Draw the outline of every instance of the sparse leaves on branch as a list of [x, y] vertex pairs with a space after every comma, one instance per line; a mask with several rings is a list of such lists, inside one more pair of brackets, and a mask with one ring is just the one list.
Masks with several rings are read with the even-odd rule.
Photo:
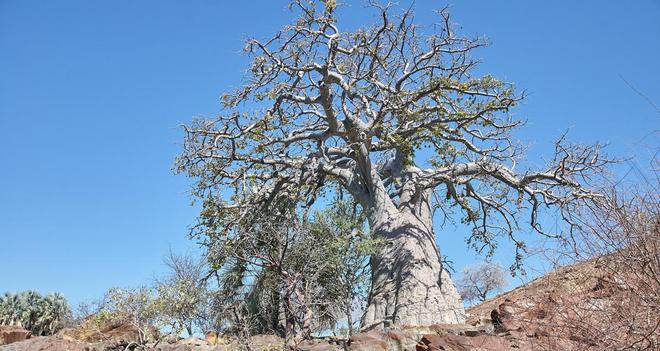
[[[397, 13], [390, 7], [371, 2], [371, 7], [378, 15], [378, 22], [351, 32], [343, 31], [336, 17], [335, 2], [293, 1], [290, 6], [298, 18], [267, 40], [249, 39], [244, 49], [253, 61], [244, 86], [222, 96], [223, 112], [215, 119], [198, 118], [185, 127], [184, 149], [176, 164], [177, 171], [187, 173], [197, 181], [192, 191], [204, 204], [204, 213], [216, 213], [212, 225], [230, 230], [241, 223], [247, 214], [269, 206], [278, 198], [289, 199], [303, 206], [311, 205], [326, 187], [338, 184], [349, 192], [370, 216], [380, 216], [385, 208], [393, 207], [402, 212], [419, 212], [429, 198], [415, 195], [431, 191], [446, 199], [435, 204], [447, 209], [453, 206], [464, 212], [464, 222], [474, 227], [469, 244], [492, 254], [497, 236], [505, 236], [514, 241], [519, 252], [525, 245], [514, 236], [522, 218], [538, 233], [553, 235], [539, 223], [539, 212], [548, 207], [557, 207], [564, 215], [575, 202], [595, 196], [587, 186], [592, 174], [600, 171], [609, 162], [601, 155], [600, 146], [571, 145], [562, 138], [557, 142], [554, 158], [542, 169], [524, 169], [518, 164], [524, 151], [511, 133], [523, 123], [509, 112], [523, 97], [513, 86], [490, 75], [477, 75], [471, 51], [487, 44], [483, 39], [458, 35], [446, 10], [438, 11], [438, 24], [425, 29], [414, 24], [412, 10]], [[421, 150], [429, 157], [419, 159]]]
[[189, 336], [192, 336], [196, 328], [208, 328], [204, 320], [208, 317], [203, 315], [207, 306], [209, 293], [204, 280], [207, 269], [203, 258], [190, 255], [179, 255], [170, 251], [163, 261], [168, 268], [168, 272], [156, 281], [155, 288], [157, 296], [155, 302], [162, 317], [170, 322], [171, 326], [174, 330], [186, 330]]
[[[473, 51], [488, 44], [484, 39], [459, 35], [446, 10], [438, 11], [436, 24], [425, 28], [415, 24], [412, 9], [398, 11], [390, 4], [368, 2], [376, 16], [375, 23], [348, 32], [339, 20], [342, 9], [334, 2], [293, 0], [290, 7], [296, 19], [266, 40], [248, 39], [244, 49], [252, 62], [243, 86], [222, 96], [222, 110], [216, 118], [197, 118], [184, 127], [184, 144], [174, 168], [194, 178], [193, 197], [203, 203], [199, 222], [192, 234], [210, 245], [234, 236], [257, 213], [268, 213], [275, 218], [281, 215], [281, 203], [303, 214], [317, 201], [341, 187], [362, 208], [373, 236], [387, 241], [372, 258], [372, 288], [363, 324], [375, 329], [394, 324], [462, 323], [465, 317], [460, 299], [451, 281], [439, 261], [442, 256], [435, 241], [434, 211], [462, 215], [462, 222], [473, 228], [467, 244], [491, 257], [501, 237], [515, 243], [514, 270], [519, 267], [526, 247], [516, 234], [527, 228], [549, 237], [558, 235], [542, 225], [543, 212], [557, 213], [570, 223], [572, 211], [581, 203], [599, 195], [589, 189], [593, 175], [602, 172], [610, 161], [602, 155], [600, 145], [573, 145], [559, 137], [549, 163], [535, 168], [520, 166], [525, 152], [513, 134], [523, 123], [510, 112], [524, 96], [509, 83], [477, 71]], [[228, 255], [234, 247], [221, 244]], [[427, 290], [427, 297], [415, 292]], [[211, 268], [221, 269], [223, 261]]]

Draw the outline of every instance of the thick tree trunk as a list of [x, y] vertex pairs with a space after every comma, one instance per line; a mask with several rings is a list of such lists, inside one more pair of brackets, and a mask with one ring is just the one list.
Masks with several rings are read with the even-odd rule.
[[463, 304], [447, 272], [442, 266], [439, 253], [435, 243], [435, 238], [429, 218], [423, 219], [409, 212], [391, 211], [380, 211], [369, 221], [374, 234], [385, 241], [380, 253], [371, 258], [372, 284], [368, 306], [362, 322], [363, 329], [386, 328], [391, 326], [416, 325], [429, 325], [443, 323], [463, 323], [465, 319]]

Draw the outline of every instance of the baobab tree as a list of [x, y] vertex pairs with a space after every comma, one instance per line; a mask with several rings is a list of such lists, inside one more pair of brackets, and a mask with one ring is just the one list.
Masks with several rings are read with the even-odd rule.
[[290, 6], [297, 19], [267, 40], [248, 39], [244, 50], [253, 60], [244, 86], [222, 96], [223, 111], [217, 118], [198, 118], [184, 128], [185, 144], [174, 168], [196, 179], [193, 194], [203, 201], [202, 220], [194, 232], [210, 241], [232, 233], [250, 212], [259, 211], [282, 199], [290, 199], [306, 209], [329, 189], [339, 186], [366, 212], [370, 232], [385, 243], [371, 259], [372, 283], [368, 306], [362, 321], [363, 328], [380, 328], [392, 325], [421, 325], [464, 322], [464, 310], [460, 297], [442, 264], [433, 227], [434, 210], [455, 207], [473, 229], [468, 243], [485, 251], [494, 249], [498, 235], [514, 241], [518, 251], [524, 250], [524, 244], [514, 235], [523, 218], [536, 231], [549, 236], [537, 219], [539, 211], [549, 207], [564, 215], [574, 203], [596, 195], [587, 188], [589, 177], [608, 163], [600, 154], [600, 147], [568, 145], [562, 137], [557, 143], [554, 158], [542, 169], [521, 169], [519, 165], [523, 150], [510, 133], [523, 124], [508, 113], [522, 98], [511, 85], [488, 75], [475, 75], [476, 62], [469, 53], [487, 44], [484, 40], [457, 36], [447, 11], [438, 11], [439, 24], [422, 30], [414, 24], [412, 10], [396, 12], [391, 6], [372, 3], [370, 7], [378, 14], [375, 25], [348, 32], [341, 30], [334, 1], [321, 2], [294, 0]]

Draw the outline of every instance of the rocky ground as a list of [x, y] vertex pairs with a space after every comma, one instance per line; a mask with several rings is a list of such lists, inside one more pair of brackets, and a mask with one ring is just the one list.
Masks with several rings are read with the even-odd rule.
[[[596, 260], [562, 268], [534, 281], [468, 309], [468, 323], [461, 325], [436, 325], [424, 327], [404, 327], [396, 330], [367, 332], [355, 335], [349, 340], [323, 338], [306, 342], [298, 347], [302, 351], [367, 351], [504, 350], [592, 350], [615, 349], [654, 349], [658, 344], [657, 330], [653, 330], [650, 335], [630, 335], [631, 329], [626, 318], [614, 318], [621, 308], [630, 308], [624, 300], [630, 299], [629, 289], [614, 277], [601, 271]], [[74, 330], [65, 330], [51, 337], [31, 337], [29, 333], [14, 327], [1, 327], [0, 335], [0, 351], [121, 351], [133, 349], [136, 331], [126, 326], [117, 326], [97, 334], [81, 337], [81, 332]], [[244, 350], [247, 344], [251, 351], [272, 351], [284, 349], [282, 338], [270, 335], [259, 335], [246, 340], [233, 340], [221, 337], [193, 338], [161, 343], [144, 349], [151, 351], [223, 351]], [[660, 323], [658, 305], [640, 310], [644, 313], [640, 318], [652, 323]]]

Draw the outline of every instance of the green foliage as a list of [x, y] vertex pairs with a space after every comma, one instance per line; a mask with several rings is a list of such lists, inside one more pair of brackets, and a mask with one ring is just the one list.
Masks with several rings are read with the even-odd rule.
[[333, 12], [336, 8], [337, 4], [337, 1], [335, 0], [324, 0], [324, 7], [326, 12], [329, 13]]
[[208, 331], [206, 323], [210, 316], [205, 315], [207, 307], [209, 293], [203, 281], [205, 270], [205, 266], [203, 261], [192, 256], [176, 255], [171, 252], [163, 261], [169, 268], [168, 272], [156, 280], [153, 285], [130, 288], [115, 287], [108, 290], [103, 298], [91, 314], [87, 312], [80, 318], [79, 327], [73, 332], [79, 340], [97, 341], [100, 332], [125, 324], [133, 326], [139, 332], [139, 339], [134, 341], [143, 344], [159, 337], [159, 331], [166, 332], [170, 335], [179, 336], [184, 329], [191, 337], [195, 331]]
[[[325, 210], [314, 212], [307, 221], [305, 212], [295, 211], [285, 205], [272, 213], [254, 215], [244, 229], [229, 236], [214, 237], [209, 246], [209, 258], [214, 266], [219, 268], [220, 289], [217, 296], [218, 309], [231, 321], [230, 333], [248, 329], [249, 334], [272, 333], [284, 335], [286, 331], [286, 314], [295, 321], [295, 333], [307, 328], [318, 331], [333, 327], [339, 320], [348, 319], [353, 324], [351, 317], [357, 302], [365, 300], [368, 292], [368, 280], [367, 257], [377, 251], [378, 243], [363, 230], [364, 216], [352, 203], [338, 200]], [[306, 320], [313, 314], [312, 321]]]
[[66, 300], [62, 294], [57, 293], [53, 293], [43, 296], [36, 291], [28, 291], [16, 294], [6, 293], [0, 297], [0, 325], [13, 325], [20, 326], [30, 331], [35, 335], [51, 335], [63, 328], [66, 321], [71, 316], [71, 310]]
[[368, 268], [368, 257], [377, 253], [381, 244], [380, 240], [373, 238], [363, 228], [364, 219], [363, 214], [356, 209], [352, 203], [344, 201], [337, 201], [330, 208], [316, 213], [307, 227], [309, 234], [307, 238], [308, 242], [303, 247], [314, 256], [311, 260], [314, 264], [308, 266], [309, 259], [301, 255], [300, 260], [304, 267], [312, 270], [317, 269], [318, 282], [322, 291], [322, 300], [329, 302], [319, 313], [323, 317], [321, 321], [325, 327], [333, 326], [343, 317], [347, 319], [352, 334], [353, 322], [351, 318], [354, 309], [363, 307], [354, 304], [365, 302], [368, 294], [370, 272]]
[[163, 320], [162, 305], [157, 304], [157, 296], [154, 289], [148, 287], [128, 288], [123, 288], [115, 287], [108, 290], [105, 295], [101, 311], [92, 317], [99, 325], [116, 324], [130, 324], [138, 330], [139, 334], [139, 343], [143, 344], [153, 336], [148, 334], [150, 334], [151, 327], [159, 327], [164, 326]]
[[157, 291], [157, 296], [154, 301], [154, 306], [162, 315], [165, 319], [170, 320], [174, 328], [179, 329], [187, 329], [189, 335], [192, 335], [192, 324], [196, 316], [197, 308], [203, 297], [201, 292], [195, 289], [191, 289], [191, 286], [182, 281], [177, 281], [170, 284], [161, 284], [156, 287]]
[[203, 261], [191, 256], [177, 255], [171, 252], [166, 258], [165, 263], [169, 268], [168, 274], [157, 280], [155, 287], [156, 296], [154, 301], [155, 307], [159, 312], [164, 323], [166, 322], [178, 335], [180, 330], [185, 329], [189, 336], [193, 336], [193, 329], [198, 328], [205, 329], [204, 323], [200, 320], [208, 298], [208, 291], [204, 282], [205, 266]]
[[114, 314], [117, 318], [134, 319], [138, 323], [143, 324], [147, 324], [155, 321], [158, 315], [157, 305], [155, 304], [156, 296], [153, 290], [147, 287], [131, 288], [123, 288], [115, 287], [108, 290], [105, 297], [104, 302], [103, 312]]

